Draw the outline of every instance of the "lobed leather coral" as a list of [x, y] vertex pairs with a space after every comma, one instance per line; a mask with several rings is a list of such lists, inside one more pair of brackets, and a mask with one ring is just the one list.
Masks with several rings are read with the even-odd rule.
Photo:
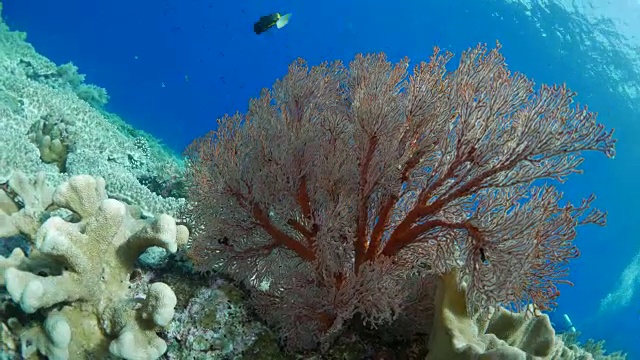
[[532, 305], [519, 312], [513, 312], [501, 307], [490, 308], [473, 316], [469, 313], [466, 298], [467, 284], [459, 281], [455, 270], [440, 277], [435, 296], [435, 315], [432, 329], [429, 336], [429, 353], [426, 360], [513, 359], [511, 360], [544, 359], [588, 360], [594, 358], [591, 354], [575, 346], [567, 346], [555, 332], [547, 315], [542, 313]]
[[[126, 359], [157, 359], [166, 351], [167, 345], [155, 332], [173, 319], [176, 296], [169, 286], [160, 282], [152, 283], [139, 294], [130, 286], [130, 278], [138, 256], [151, 246], [159, 246], [173, 253], [188, 237], [188, 230], [175, 222], [171, 216], [164, 214], [148, 220], [135, 217], [126, 204], [106, 197], [104, 178], [81, 175], [74, 177], [57, 187], [52, 196], [54, 206], [72, 211], [70, 216], [52, 216], [43, 223], [33, 238], [33, 250], [28, 258], [21, 249], [15, 249], [9, 258], [0, 257], [0, 276], [4, 271], [4, 284], [13, 301], [26, 313], [41, 311], [46, 315], [45, 323], [21, 330], [22, 354], [25, 358], [37, 351], [51, 359], [107, 358], [107, 354]], [[49, 263], [46, 271], [40, 272], [33, 259], [46, 258], [59, 265], [57, 271], [52, 271]]]

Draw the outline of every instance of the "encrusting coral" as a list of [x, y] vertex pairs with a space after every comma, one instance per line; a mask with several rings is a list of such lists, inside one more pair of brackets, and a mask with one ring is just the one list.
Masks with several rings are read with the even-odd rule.
[[[53, 206], [71, 211], [61, 216], [52, 216], [45, 221], [32, 239], [33, 250], [27, 258], [21, 249], [15, 249], [9, 258], [0, 257], [0, 274], [4, 271], [4, 284], [12, 299], [28, 314], [42, 311], [47, 316], [43, 324], [20, 330], [22, 354], [25, 358], [37, 351], [52, 359], [79, 359], [91, 357], [103, 358], [109, 354], [126, 359], [158, 359], [166, 350], [167, 344], [156, 334], [156, 330], [167, 325], [173, 319], [176, 296], [169, 286], [160, 282], [151, 284], [139, 293], [131, 286], [130, 279], [138, 256], [149, 247], [158, 246], [175, 253], [179, 245], [187, 242], [188, 230], [166, 214], [147, 219], [136, 218], [131, 208], [119, 201], [107, 198], [104, 178], [82, 175], [73, 177], [56, 188], [52, 196]], [[57, 272], [49, 267], [42, 272], [31, 258], [47, 258], [58, 265]]]

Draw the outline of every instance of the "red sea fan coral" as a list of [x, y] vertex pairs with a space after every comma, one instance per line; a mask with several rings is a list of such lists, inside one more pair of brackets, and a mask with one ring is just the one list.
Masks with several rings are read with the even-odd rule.
[[346, 68], [340, 61], [309, 68], [301, 59], [291, 65], [285, 77], [250, 103], [248, 114], [225, 117], [218, 122], [218, 128], [193, 143], [187, 150], [191, 217], [196, 220], [197, 233], [189, 254], [201, 270], [220, 268], [252, 286], [256, 306], [266, 319], [281, 329], [284, 338], [292, 348], [309, 348], [327, 340], [355, 316], [374, 325], [395, 318], [413, 281], [407, 281], [420, 269], [438, 275], [457, 267], [469, 285], [467, 295], [470, 306], [535, 304], [542, 308], [552, 307], [558, 292], [555, 284], [565, 281], [567, 260], [579, 254], [573, 242], [577, 225], [588, 223], [604, 224], [604, 214], [589, 208], [592, 196], [579, 206], [559, 204], [562, 195], [549, 185], [534, 187], [533, 182], [539, 179], [563, 180], [578, 169], [581, 151], [594, 150], [614, 156], [613, 134], [595, 121], [595, 114], [572, 104], [574, 94], [564, 86], [535, 86], [526, 76], [508, 71], [498, 47], [491, 52], [481, 45], [462, 54], [458, 68], [450, 73], [444, 68], [453, 55], [436, 50], [428, 63], [419, 63], [409, 75], [407, 58], [392, 65], [383, 54], [357, 56]]

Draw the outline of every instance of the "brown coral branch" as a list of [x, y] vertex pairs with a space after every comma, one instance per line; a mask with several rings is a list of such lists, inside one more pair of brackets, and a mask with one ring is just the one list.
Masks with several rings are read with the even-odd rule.
[[307, 181], [305, 176], [302, 176], [300, 182], [296, 199], [301, 209], [303, 217], [307, 220], [311, 220], [312, 214], [311, 207], [311, 203], [307, 188]]
[[[420, 200], [407, 214], [404, 219], [394, 230], [386, 244], [382, 252], [385, 256], [392, 256], [398, 253], [404, 247], [415, 241], [420, 234], [415, 231], [423, 226], [413, 226], [420, 220], [430, 215], [434, 215], [449, 203], [455, 199], [463, 197], [468, 195], [474, 191], [481, 185], [483, 181], [498, 173], [509, 169], [516, 165], [521, 158], [515, 156], [512, 160], [502, 165], [487, 170], [448, 194], [444, 195], [429, 205], [426, 205]], [[449, 172], [454, 173], [456, 161], [450, 168]], [[438, 180], [437, 183], [444, 183], [446, 176]], [[435, 190], [438, 187], [428, 187]], [[420, 197], [421, 200], [427, 199]], [[427, 221], [425, 224], [431, 223]]]
[[393, 209], [398, 199], [394, 194], [393, 196], [389, 196], [384, 204], [381, 208], [378, 213], [378, 220], [373, 229], [370, 240], [368, 248], [366, 254], [365, 261], [372, 260], [377, 254], [379, 250], [380, 245], [382, 241], [382, 237], [387, 227]]
[[372, 187], [368, 182], [370, 180], [369, 169], [374, 154], [378, 144], [378, 138], [374, 135], [370, 135], [368, 139], [368, 145], [367, 150], [361, 160], [359, 176], [359, 192], [358, 215], [355, 248], [355, 271], [357, 273], [362, 263], [364, 262], [367, 250], [367, 236], [366, 231], [369, 221], [369, 212], [368, 208], [370, 191]]
[[431, 220], [415, 226], [395, 237], [393, 242], [386, 245], [383, 250], [382, 254], [386, 256], [392, 256], [396, 254], [405, 246], [417, 240], [420, 235], [427, 233], [434, 229], [441, 227], [452, 229], [465, 229], [471, 237], [476, 240], [475, 246], [481, 247], [483, 242], [484, 241], [479, 229], [475, 226], [468, 222], [457, 223], [453, 223], [441, 220]]
[[304, 260], [311, 262], [316, 259], [314, 252], [306, 247], [295, 239], [285, 233], [272, 224], [267, 215], [257, 204], [254, 204], [251, 213], [259, 226], [273, 238], [276, 243], [283, 246], [288, 249], [293, 251]]

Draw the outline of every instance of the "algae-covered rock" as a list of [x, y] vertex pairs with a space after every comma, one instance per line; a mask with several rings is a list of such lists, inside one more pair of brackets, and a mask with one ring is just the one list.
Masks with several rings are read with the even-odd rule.
[[221, 359], [236, 358], [246, 353], [255, 346], [255, 342], [268, 330], [260, 323], [252, 319], [244, 304], [238, 301], [240, 296], [239, 291], [222, 279], [212, 282], [211, 287], [200, 287], [197, 292], [193, 293], [185, 306], [176, 312], [175, 321], [171, 323], [166, 332], [169, 344], [169, 349], [166, 356], [169, 359]]

